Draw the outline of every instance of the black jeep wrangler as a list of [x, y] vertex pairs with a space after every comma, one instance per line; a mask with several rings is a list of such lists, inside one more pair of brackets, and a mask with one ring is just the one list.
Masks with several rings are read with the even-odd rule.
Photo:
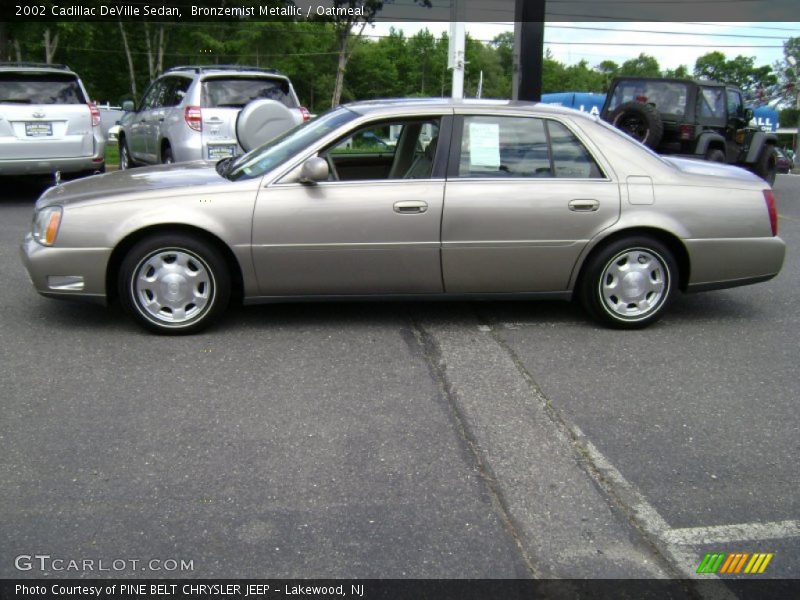
[[697, 81], [682, 79], [621, 77], [613, 80], [600, 117], [661, 154], [680, 155], [687, 157], [739, 165], [752, 171], [773, 185], [776, 173], [776, 135], [748, 125], [753, 116], [752, 108], [744, 108], [741, 91], [733, 86], [707, 81]]

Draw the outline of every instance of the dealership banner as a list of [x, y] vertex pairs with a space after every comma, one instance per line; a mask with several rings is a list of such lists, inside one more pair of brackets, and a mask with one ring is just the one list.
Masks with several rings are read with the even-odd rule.
[[0, 580], [0, 599], [5, 600], [28, 600], [37, 598], [60, 599], [113, 599], [162, 600], [189, 598], [199, 600], [261, 600], [281, 598], [368, 600], [483, 600], [493, 598], [511, 600], [558, 599], [562, 598], [600, 600], [663, 598], [677, 599], [718, 596], [729, 597], [731, 593], [740, 598], [797, 598], [800, 593], [800, 580], [762, 579], [720, 579], [712, 575], [713, 579], [685, 580], [622, 580], [616, 579], [594, 580], [392, 580], [211, 580], [150, 580], [76, 579]]
[[[378, 21], [429, 21], [509, 22], [515, 20], [516, 0], [384, 0], [380, 2], [360, 0], [64, 0], [4, 0], [0, 5], [0, 21], [73, 20], [106, 20], [131, 19], [165, 21], [259, 20], [263, 21], [286, 20], [360, 19], [368, 16]], [[647, 21], [781, 22], [797, 20], [797, 0], [719, 0], [699, 2], [691, 0], [526, 0], [544, 6], [546, 22], [568, 21], [572, 22]]]

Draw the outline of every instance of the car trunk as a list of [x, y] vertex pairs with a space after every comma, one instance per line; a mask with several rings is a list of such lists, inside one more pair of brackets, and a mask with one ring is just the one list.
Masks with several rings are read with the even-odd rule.
[[0, 104], [2, 111], [0, 122], [0, 159], [36, 159], [67, 158], [93, 156], [94, 144], [91, 111], [75, 76], [8, 73], [0, 75]]
[[201, 109], [202, 113], [202, 137], [205, 150], [205, 159], [215, 160], [236, 154], [242, 154], [242, 150], [237, 141], [236, 130], [237, 117], [242, 108], [251, 101], [262, 98], [275, 100], [291, 109], [298, 110], [298, 103], [285, 79], [265, 76], [261, 77], [256, 76], [236, 77], [227, 75], [206, 77], [202, 83]]

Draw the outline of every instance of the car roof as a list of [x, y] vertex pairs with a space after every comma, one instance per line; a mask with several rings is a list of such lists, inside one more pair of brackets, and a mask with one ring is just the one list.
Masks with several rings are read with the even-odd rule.
[[613, 84], [622, 81], [651, 81], [675, 83], [689, 84], [706, 86], [725, 87], [726, 84], [710, 80], [705, 80], [685, 78], [644, 77], [639, 76], [621, 76], [613, 78]]
[[288, 77], [282, 73], [274, 69], [239, 65], [187, 65], [173, 67], [164, 71], [161, 76], [177, 74], [191, 76], [198, 75], [203, 76], [208, 75], [212, 75], [216, 76], [225, 74], [238, 76], [242, 75], [253, 76], [258, 76], [283, 79], [288, 80]]
[[361, 101], [349, 103], [342, 106], [361, 114], [396, 111], [403, 108], [424, 110], [437, 109], [447, 110], [456, 109], [485, 109], [500, 112], [517, 112], [521, 110], [533, 110], [539, 113], [556, 114], [572, 116], [582, 116], [593, 121], [594, 117], [576, 110], [569, 108], [537, 102], [488, 99], [419, 98], [418, 98], [392, 98]]
[[77, 77], [77, 74], [75, 73], [65, 65], [59, 64], [33, 63], [14, 62], [0, 63], [0, 72], [13, 72], [36, 73], [52, 73], [73, 75]]

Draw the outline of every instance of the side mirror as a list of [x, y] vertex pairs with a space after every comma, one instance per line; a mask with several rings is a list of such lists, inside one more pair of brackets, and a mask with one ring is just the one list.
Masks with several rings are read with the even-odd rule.
[[329, 167], [327, 162], [324, 158], [318, 157], [312, 157], [305, 161], [301, 168], [299, 179], [300, 182], [306, 184], [314, 184], [321, 181], [326, 181], [329, 176]]
[[134, 102], [129, 100], [128, 101], [124, 101], [122, 104], [122, 110], [125, 112], [134, 112], [135, 108]]
[[746, 108], [744, 111], [744, 119], [748, 122], [750, 122], [754, 117], [754, 112], [752, 108]]

